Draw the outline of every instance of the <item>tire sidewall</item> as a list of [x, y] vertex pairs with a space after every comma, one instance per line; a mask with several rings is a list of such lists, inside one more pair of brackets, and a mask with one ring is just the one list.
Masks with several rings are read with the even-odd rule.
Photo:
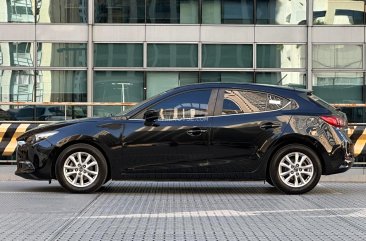
[[[308, 192], [314, 188], [318, 183], [320, 179], [322, 172], [322, 168], [320, 160], [317, 154], [313, 150], [306, 146], [298, 144], [292, 144], [283, 147], [276, 152], [271, 161], [269, 173], [270, 173], [270, 177], [273, 182], [274, 186], [278, 188], [281, 191], [288, 194], [302, 194]], [[292, 152], [300, 152], [308, 156], [313, 164], [314, 172], [312, 177], [310, 181], [305, 186], [301, 187], [291, 187], [285, 184], [281, 179], [278, 171], [279, 165], [283, 157]]]
[[[107, 176], [108, 170], [107, 164], [104, 155], [96, 148], [90, 145], [86, 144], [76, 144], [66, 148], [66, 149], [62, 151], [58, 157], [56, 162], [55, 169], [56, 177], [61, 186], [67, 190], [74, 193], [89, 193], [97, 191], [105, 182]], [[76, 152], [85, 152], [90, 154], [94, 157], [98, 164], [99, 172], [97, 177], [95, 181], [91, 184], [85, 187], [76, 187], [69, 183], [64, 175], [63, 167], [66, 160], [71, 154]]]

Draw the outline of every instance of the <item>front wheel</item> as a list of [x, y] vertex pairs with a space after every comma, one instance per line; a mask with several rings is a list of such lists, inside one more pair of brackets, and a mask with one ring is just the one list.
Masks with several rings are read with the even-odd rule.
[[270, 175], [274, 185], [276, 187], [283, 192], [289, 194], [302, 194], [312, 190], [316, 186], [320, 179], [322, 171], [321, 163], [318, 156], [313, 150], [306, 146], [298, 144], [292, 144], [283, 147], [276, 152], [270, 164]]
[[71, 192], [78, 193], [90, 193], [99, 189], [105, 182], [108, 171], [107, 163], [102, 153], [96, 148], [87, 144], [76, 144], [66, 148], [61, 154], [60, 154], [56, 163], [56, 170], [55, 170], [57, 179], [63, 188]]

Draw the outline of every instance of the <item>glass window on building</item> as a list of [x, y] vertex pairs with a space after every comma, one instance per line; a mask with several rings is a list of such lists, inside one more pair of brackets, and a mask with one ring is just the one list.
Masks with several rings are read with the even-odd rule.
[[95, 23], [145, 23], [145, 0], [95, 0], [94, 3], [95, 3], [94, 7], [95, 13]]
[[[94, 71], [93, 90], [93, 102], [139, 102], [143, 100], [144, 96], [144, 73], [131, 71], [126, 72], [120, 71]], [[130, 107], [124, 106], [95, 106], [93, 112], [94, 116], [105, 116], [116, 115], [121, 112], [125, 110]]]
[[306, 24], [306, 15], [307, 11], [306, 9], [307, 5], [306, 0], [285, 1], [281, 0], [256, 0], [256, 24], [282, 24], [280, 25], [292, 24], [297, 25], [302, 24]]
[[198, 9], [199, 1], [195, 0], [147, 0], [146, 13], [147, 19], [147, 23], [161, 23], [194, 24], [198, 24]]
[[202, 23], [205, 24], [253, 24], [253, 9], [254, 1], [248, 0], [203, 0], [202, 5]]
[[362, 0], [316, 0], [313, 4], [313, 23], [319, 25], [359, 25], [364, 24], [365, 18], [365, 2]]
[[336, 45], [313, 45], [313, 68], [338, 69], [362, 69], [363, 65], [363, 49], [362, 45], [351, 45], [349, 44], [345, 45], [340, 44]]
[[330, 103], [363, 103], [362, 95], [364, 86], [364, 78], [363, 73], [346, 73], [335, 72], [331, 73], [315, 73], [313, 76], [313, 86], [314, 94], [318, 96], [326, 101]]
[[0, 102], [29, 102], [33, 101], [34, 85], [34, 70], [0, 70]]
[[256, 79], [256, 83], [265, 84], [275, 85], [290, 86], [300, 88], [306, 88], [306, 74], [301, 72], [256, 72], [255, 79]]
[[108, 43], [99, 43], [94, 45], [94, 66], [97, 67], [143, 67], [143, 44], [136, 44], [130, 43], [132, 44]]
[[34, 14], [34, 0], [4, 0], [0, 1], [0, 22], [11, 23], [32, 23], [35, 21]]
[[196, 44], [148, 44], [147, 55], [147, 63], [148, 67], [198, 67], [198, 48]]
[[27, 42], [0, 42], [0, 66], [26, 67], [33, 67], [34, 65], [33, 47], [33, 43]]
[[61, 71], [51, 70], [53, 71], [38, 70], [37, 75], [35, 99], [36, 102], [85, 102], [87, 99], [87, 75], [86, 71]]
[[180, 86], [197, 83], [198, 81], [198, 73], [196, 72], [148, 72], [147, 74], [146, 91], [146, 97], [149, 98], [170, 89]]
[[88, 23], [88, 0], [36, 0], [36, 22], [43, 23]]
[[254, 77], [253, 72], [211, 72], [206, 71], [208, 72], [201, 72], [200, 78], [202, 83], [203, 82], [218, 82], [237, 83], [250, 83], [254, 82]]
[[87, 67], [87, 44], [81, 43], [37, 43], [37, 59], [38, 57], [37, 64], [38, 66], [53, 67]]
[[305, 68], [306, 58], [306, 45], [282, 44], [257, 44], [257, 68]]
[[253, 68], [253, 45], [235, 44], [203, 44], [202, 47], [202, 67], [230, 68]]

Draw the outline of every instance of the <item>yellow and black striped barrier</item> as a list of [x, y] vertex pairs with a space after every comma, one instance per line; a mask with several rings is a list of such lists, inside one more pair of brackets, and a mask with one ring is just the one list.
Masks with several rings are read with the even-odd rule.
[[[0, 156], [9, 157], [13, 155], [15, 151], [17, 143], [15, 139], [28, 130], [29, 130], [44, 124], [45, 123], [0, 123]], [[348, 134], [350, 138], [353, 142], [355, 146], [354, 150], [355, 152], [355, 156], [359, 156], [366, 155], [366, 126], [350, 126], [348, 130]]]
[[28, 130], [32, 129], [41, 125], [43, 124], [35, 123], [1, 123], [0, 126], [0, 155], [4, 157], [8, 157], [13, 155], [15, 151], [17, 143], [16, 139], [22, 134]]

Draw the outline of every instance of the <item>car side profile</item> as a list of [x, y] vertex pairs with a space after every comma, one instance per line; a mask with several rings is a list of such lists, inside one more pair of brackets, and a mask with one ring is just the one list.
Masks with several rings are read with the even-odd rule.
[[109, 180], [244, 180], [265, 180], [283, 192], [289, 194], [301, 194], [312, 190], [317, 184], [321, 176], [344, 172], [352, 166], [354, 160], [352, 144], [346, 133], [348, 123], [345, 115], [314, 95], [310, 91], [284, 87], [251, 84], [208, 83], [183, 86], [173, 89], [140, 103], [116, 117], [92, 118], [61, 122], [43, 126], [29, 131], [18, 138], [16, 175], [29, 179], [46, 180], [56, 179], [69, 192], [84, 193], [94, 192]]

